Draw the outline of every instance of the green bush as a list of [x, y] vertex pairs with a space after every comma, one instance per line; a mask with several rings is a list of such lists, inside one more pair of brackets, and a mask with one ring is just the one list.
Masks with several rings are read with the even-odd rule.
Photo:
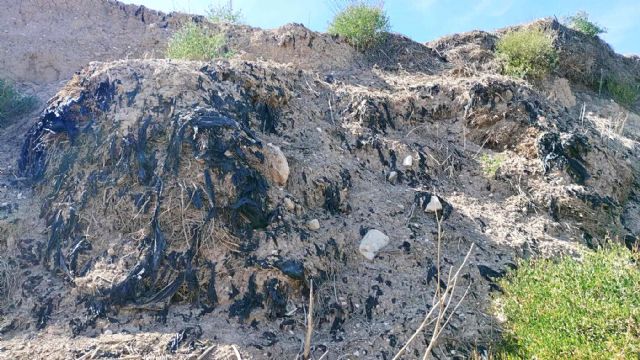
[[640, 255], [620, 246], [612, 249], [586, 253], [581, 260], [566, 258], [557, 261], [541, 260], [522, 263], [518, 269], [510, 273], [501, 283], [504, 292], [496, 303], [506, 317], [505, 342], [499, 357], [510, 359], [636, 359], [640, 353]]
[[242, 22], [243, 16], [241, 10], [233, 10], [231, 3], [226, 3], [224, 4], [212, 5], [207, 12], [207, 17], [209, 21], [216, 23], [225, 23], [238, 24]]
[[37, 104], [37, 99], [32, 96], [26, 96], [18, 92], [11, 83], [0, 78], [0, 127], [7, 124], [11, 119], [28, 112], [34, 109]]
[[579, 11], [574, 15], [567, 18], [566, 22], [566, 26], [589, 36], [594, 37], [602, 33], [606, 33], [606, 29], [593, 22], [589, 21], [589, 17], [587, 13], [583, 11]]
[[373, 46], [381, 40], [385, 33], [389, 31], [390, 27], [389, 20], [383, 7], [372, 5], [366, 2], [351, 2], [348, 6], [336, 14], [329, 26], [328, 33], [344, 37], [349, 43], [357, 49], [363, 51]]
[[640, 97], [640, 84], [634, 84], [626, 81], [618, 80], [614, 78], [609, 78], [604, 80], [603, 86], [606, 93], [618, 103], [621, 105], [628, 107], [632, 106]]
[[189, 22], [173, 34], [169, 41], [167, 51], [167, 57], [173, 59], [199, 60], [208, 61], [217, 58], [231, 56], [227, 49], [226, 42], [224, 35], [219, 33], [213, 33], [209, 30], [195, 23]]
[[497, 44], [497, 50], [498, 56], [502, 63], [503, 74], [531, 80], [538, 80], [549, 74], [556, 64], [557, 58], [557, 54], [553, 44], [553, 39], [544, 33], [542, 30], [534, 28], [525, 28], [508, 32], [501, 37]]
[[491, 156], [487, 154], [482, 154], [480, 158], [480, 162], [485, 176], [492, 178], [496, 175], [497, 171], [502, 165], [504, 161], [504, 157], [501, 155]]

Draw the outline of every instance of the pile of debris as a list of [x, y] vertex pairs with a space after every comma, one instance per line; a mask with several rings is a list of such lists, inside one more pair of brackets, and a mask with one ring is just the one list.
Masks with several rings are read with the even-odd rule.
[[[560, 77], [541, 88], [497, 74], [491, 49], [498, 35], [475, 32], [440, 40], [429, 47], [398, 37], [389, 41], [423, 55], [412, 63], [402, 50], [390, 52], [394, 61], [371, 67], [376, 58], [345, 50], [341, 71], [331, 73], [320, 63], [305, 67], [273, 61], [286, 51], [298, 54], [301, 59], [321, 45], [333, 49], [347, 48], [342, 41], [292, 25], [268, 35], [269, 60], [234, 59], [212, 63], [160, 60], [126, 60], [88, 65], [53, 98], [25, 139], [19, 169], [35, 188], [47, 229], [47, 243], [21, 242], [19, 259], [32, 262], [22, 295], [33, 319], [12, 322], [12, 330], [55, 328], [68, 336], [179, 330], [158, 353], [204, 351], [204, 338], [221, 345], [238, 343], [244, 356], [282, 358], [299, 352], [309, 316], [313, 322], [313, 355], [392, 358], [414, 333], [431, 307], [434, 294], [453, 285], [447, 279], [472, 250], [453, 291], [453, 303], [463, 300], [450, 319], [433, 354], [442, 357], [466, 357], [485, 348], [499, 335], [499, 322], [490, 312], [490, 293], [499, 289], [494, 281], [524, 257], [574, 252], [578, 246], [596, 247], [607, 239], [632, 245], [638, 239], [640, 154], [636, 134], [628, 134], [639, 118], [630, 111], [629, 127], [613, 134], [599, 124], [601, 114], [623, 109]], [[408, 347], [407, 354], [419, 356], [431, 339], [427, 330]], [[55, 288], [36, 269], [36, 265], [57, 273]], [[125, 346], [112, 346], [108, 356], [132, 355]], [[257, 44], [240, 35], [234, 41], [248, 49]], [[316, 305], [312, 314], [306, 313], [311, 287]], [[471, 69], [460, 68], [466, 59], [475, 63]], [[249, 27], [239, 27], [238, 33], [255, 34]], [[486, 158], [498, 165], [491, 172]], [[578, 105], [590, 99], [588, 111]]]

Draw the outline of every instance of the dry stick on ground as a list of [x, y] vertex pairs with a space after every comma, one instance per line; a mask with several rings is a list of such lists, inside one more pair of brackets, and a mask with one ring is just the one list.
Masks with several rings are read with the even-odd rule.
[[237, 345], [232, 345], [232, 348], [237, 359], [238, 360], [242, 360], [241, 356], [236, 346]]
[[[474, 248], [474, 244], [472, 244], [469, 249], [462, 263], [453, 276], [449, 273], [449, 277], [445, 291], [440, 295], [440, 270], [438, 265], [438, 269], [436, 284], [436, 295], [434, 295], [434, 302], [432, 308], [426, 315], [423, 321], [418, 328], [401, 349], [397, 353], [392, 360], [398, 360], [414, 339], [429, 325], [436, 322], [432, 337], [426, 351], [423, 359], [428, 359], [431, 352], [444, 328], [449, 322], [451, 318], [462, 302], [468, 293], [469, 287], [468, 288], [454, 307], [453, 310], [444, 322], [442, 322], [451, 305], [451, 303], [461, 271], [465, 266]], [[438, 264], [439, 262], [442, 237], [442, 220], [436, 213], [436, 217], [438, 224]], [[439, 314], [435, 319], [431, 319], [431, 317], [437, 309]]]
[[198, 356], [197, 360], [204, 360], [208, 358], [211, 353], [217, 346], [218, 345], [212, 345], [203, 351], [200, 356]]
[[310, 283], [310, 288], [309, 305], [307, 319], [307, 329], [305, 339], [304, 350], [303, 355], [303, 359], [308, 360], [310, 357], [311, 342], [311, 338], [313, 330], [313, 307], [314, 303], [313, 294], [313, 281], [311, 278]]

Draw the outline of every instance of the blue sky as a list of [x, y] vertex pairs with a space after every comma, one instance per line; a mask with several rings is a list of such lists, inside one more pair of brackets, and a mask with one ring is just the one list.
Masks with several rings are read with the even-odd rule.
[[[625, 54], [640, 54], [640, 0], [579, 1], [575, 0], [538, 0], [532, 1], [512, 0], [388, 0], [384, 3], [392, 25], [392, 31], [404, 34], [417, 41], [423, 42], [432, 40], [444, 35], [478, 29], [489, 31], [506, 26], [530, 21], [544, 16], [555, 16], [560, 19], [579, 10], [588, 11], [591, 19], [607, 28], [608, 32], [600, 36], [612, 45], [617, 52]], [[241, 9], [246, 23], [263, 28], [274, 28], [292, 22], [297, 22], [317, 31], [325, 31], [333, 13], [332, 4], [337, 0], [233, 0], [234, 8]], [[123, 0], [127, 2], [141, 4], [154, 9], [166, 11], [179, 11], [203, 14], [209, 6], [227, 0]]]

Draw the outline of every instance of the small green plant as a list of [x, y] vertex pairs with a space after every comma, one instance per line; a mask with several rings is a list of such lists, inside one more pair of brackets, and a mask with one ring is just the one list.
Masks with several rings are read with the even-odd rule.
[[531, 80], [538, 80], [549, 74], [555, 66], [557, 59], [557, 53], [553, 43], [553, 39], [546, 34], [542, 30], [535, 28], [522, 28], [522, 29], [511, 31], [503, 35], [498, 42], [497, 47], [498, 58], [502, 61], [503, 74]]
[[640, 97], [640, 84], [634, 84], [627, 81], [618, 80], [614, 78], [605, 79], [603, 85], [604, 89], [608, 95], [621, 105], [628, 107], [632, 106]]
[[580, 32], [588, 36], [593, 37], [606, 32], [606, 28], [602, 27], [595, 23], [589, 20], [589, 15], [583, 11], [578, 11], [575, 15], [567, 17], [565, 22], [566, 26], [572, 29]]
[[179, 59], [209, 61], [218, 58], [231, 56], [227, 49], [226, 42], [224, 35], [219, 33], [215, 33], [193, 22], [189, 22], [176, 32], [172, 36], [169, 41], [167, 51], [167, 57], [173, 59]]
[[240, 10], [234, 10], [231, 2], [223, 4], [211, 5], [207, 12], [207, 17], [209, 21], [216, 23], [225, 23], [238, 24], [242, 22], [243, 18], [242, 11]]
[[499, 353], [499, 358], [517, 359], [635, 359], [640, 353], [640, 277], [640, 254], [632, 252], [623, 247], [615, 246], [609, 249], [585, 253], [582, 259], [564, 258], [557, 260], [541, 260], [525, 262], [500, 282], [503, 292], [496, 302], [496, 307], [506, 318], [505, 342]]
[[34, 109], [37, 104], [36, 98], [32, 96], [26, 96], [17, 91], [11, 83], [0, 78], [0, 127], [7, 123], [11, 120], [20, 115], [28, 112]]
[[504, 161], [504, 157], [500, 155], [493, 156], [486, 154], [482, 154], [480, 158], [480, 162], [485, 176], [493, 178], [496, 175], [497, 171], [502, 165]]
[[337, 13], [329, 26], [328, 33], [344, 37], [348, 42], [358, 50], [363, 51], [376, 45], [390, 29], [389, 19], [382, 5], [374, 5], [365, 1], [351, 1], [345, 8]]

